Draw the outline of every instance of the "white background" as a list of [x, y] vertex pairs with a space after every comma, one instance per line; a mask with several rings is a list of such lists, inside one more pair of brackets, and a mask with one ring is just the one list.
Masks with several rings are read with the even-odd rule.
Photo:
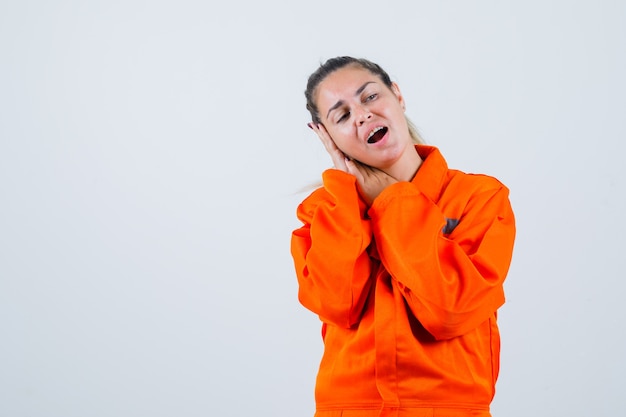
[[288, 246], [302, 187], [315, 183], [330, 161], [307, 125], [303, 93], [307, 77], [325, 59], [345, 53], [380, 63], [400, 85], [407, 101], [407, 111], [429, 143], [439, 147], [452, 168], [494, 175], [510, 187], [518, 228], [515, 256], [506, 285], [507, 303], [499, 312], [503, 337], [501, 374], [492, 410], [495, 416], [617, 416], [626, 413], [623, 403], [626, 347], [624, 294], [625, 174], [622, 142], [626, 139], [626, 1], [315, 1], [150, 1], [128, 0], [57, 1], [1, 0], [0, 13], [0, 417], [199, 416], [311, 416], [314, 410], [313, 386], [321, 349], [319, 319], [298, 304], [296, 280]]

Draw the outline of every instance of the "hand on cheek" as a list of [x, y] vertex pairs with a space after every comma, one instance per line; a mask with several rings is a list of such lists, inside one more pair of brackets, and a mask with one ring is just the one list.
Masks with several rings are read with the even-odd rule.
[[322, 124], [310, 123], [308, 125], [318, 136], [322, 142], [326, 150], [330, 156], [334, 166], [337, 169], [345, 172], [349, 172], [346, 165], [346, 156], [336, 145]]

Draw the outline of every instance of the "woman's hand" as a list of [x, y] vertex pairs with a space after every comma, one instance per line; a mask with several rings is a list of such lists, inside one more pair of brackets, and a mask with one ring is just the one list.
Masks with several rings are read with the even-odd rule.
[[336, 145], [322, 124], [312, 123], [307, 124], [318, 136], [322, 142], [326, 150], [330, 156], [335, 168], [344, 172], [348, 172], [346, 164], [347, 157]]
[[357, 180], [358, 191], [362, 199], [370, 206], [378, 195], [388, 186], [399, 181], [380, 170], [361, 163], [346, 156], [336, 145], [322, 124], [309, 123], [309, 127], [317, 134], [330, 156], [335, 168], [355, 176]]
[[397, 182], [397, 180], [383, 171], [361, 163], [355, 160], [349, 159], [345, 161], [349, 173], [356, 177], [359, 194], [368, 206], [371, 206], [375, 198], [388, 186]]

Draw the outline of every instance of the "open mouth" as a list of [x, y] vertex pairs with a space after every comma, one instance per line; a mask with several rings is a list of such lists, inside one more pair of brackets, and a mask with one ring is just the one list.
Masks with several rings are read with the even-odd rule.
[[382, 139], [385, 135], [386, 134], [388, 129], [385, 127], [378, 127], [372, 131], [368, 137], [367, 142], [368, 144], [372, 144], [376, 143]]

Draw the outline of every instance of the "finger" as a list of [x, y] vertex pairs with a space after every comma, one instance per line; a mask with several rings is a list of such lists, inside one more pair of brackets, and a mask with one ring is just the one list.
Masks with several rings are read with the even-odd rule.
[[347, 168], [345, 164], [345, 154], [338, 148], [325, 128], [322, 124], [312, 124], [312, 129], [315, 131], [322, 142], [326, 150], [330, 156], [335, 168], [347, 172]]
[[344, 160], [347, 170], [347, 172], [355, 176], [360, 184], [363, 184], [364, 180], [364, 176], [362, 171], [363, 167], [363, 165], [351, 159], [346, 157]]
[[320, 124], [316, 124], [314, 129], [328, 152], [330, 153], [338, 151], [338, 149], [336, 145], [326, 130], [324, 126]]
[[361, 178], [365, 179], [371, 175], [372, 168], [369, 166], [362, 163], [357, 160], [352, 159], [348, 158], [350, 165], [350, 170], [351, 168], [354, 172], [358, 173]]

